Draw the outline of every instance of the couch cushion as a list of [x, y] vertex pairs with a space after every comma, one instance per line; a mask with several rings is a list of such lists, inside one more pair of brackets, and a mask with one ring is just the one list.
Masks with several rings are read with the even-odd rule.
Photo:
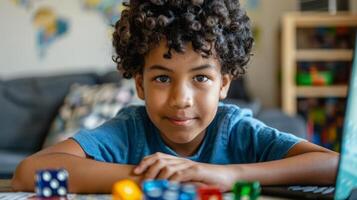
[[98, 76], [98, 83], [102, 84], [103, 83], [119, 83], [123, 80], [126, 80], [124, 79], [123, 79], [119, 71], [110, 71], [108, 72], [107, 72], [103, 74]]
[[129, 82], [122, 81], [121, 83], [110, 83], [95, 85], [73, 85], [65, 98], [64, 103], [60, 109], [58, 115], [55, 119], [48, 135], [45, 140], [44, 147], [47, 147], [64, 140], [72, 136], [81, 128], [88, 129], [92, 129], [97, 127], [109, 119], [115, 116], [120, 109], [136, 100], [135, 88], [130, 84], [124, 84]]
[[296, 116], [292, 117], [284, 113], [279, 109], [265, 109], [267, 110], [262, 110], [257, 116], [257, 118], [267, 124], [267, 125], [282, 131], [293, 134], [301, 138], [306, 139], [307, 139], [307, 127], [306, 123], [302, 117], [298, 116]]
[[47, 77], [23, 78], [0, 82], [0, 125], [1, 129], [0, 140], [0, 150], [3, 149], [10, 151], [34, 152], [40, 149], [45, 135], [49, 128], [51, 122], [56, 114], [58, 109], [63, 101], [64, 97], [73, 83], [90, 84], [95, 84], [97, 80], [97, 75], [89, 73], [88, 74], [72, 75], [67, 75]]
[[239, 106], [237, 107], [249, 109], [252, 111], [254, 117], [259, 113], [261, 109], [261, 105], [260, 101], [257, 100], [253, 101], [246, 101], [239, 99], [235, 99], [227, 98], [221, 101], [228, 104], [233, 104]]
[[11, 177], [17, 166], [22, 160], [28, 156], [29, 156], [29, 154], [23, 153], [19, 153], [8, 151], [6, 151], [0, 150], [1, 165], [0, 170], [0, 179], [11, 178]]
[[246, 86], [244, 76], [243, 78], [242, 76], [237, 79], [232, 80], [229, 91], [228, 90], [227, 98], [232, 99], [236, 99], [241, 100], [247, 102], [251, 101], [252, 100], [249, 93], [248, 94], [247, 88]]

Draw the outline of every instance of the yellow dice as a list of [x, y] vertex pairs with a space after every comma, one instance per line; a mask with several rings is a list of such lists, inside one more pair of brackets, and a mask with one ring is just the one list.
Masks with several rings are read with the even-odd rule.
[[143, 195], [138, 185], [133, 181], [128, 179], [124, 179], [124, 180], [119, 181], [114, 184], [112, 192], [113, 200], [142, 200], [142, 197]]

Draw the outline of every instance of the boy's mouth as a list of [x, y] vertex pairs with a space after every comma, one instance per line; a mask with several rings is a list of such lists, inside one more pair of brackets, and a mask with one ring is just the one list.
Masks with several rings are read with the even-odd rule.
[[173, 124], [177, 126], [186, 126], [188, 125], [196, 119], [197, 118], [186, 118], [188, 117], [183, 118], [171, 117], [166, 117], [167, 120]]

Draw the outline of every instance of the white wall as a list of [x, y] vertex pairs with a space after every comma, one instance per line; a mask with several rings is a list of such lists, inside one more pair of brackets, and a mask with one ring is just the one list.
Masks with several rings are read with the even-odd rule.
[[357, 12], [357, 0], [350, 0], [350, 9], [355, 12]]
[[281, 16], [286, 12], [298, 10], [298, 6], [297, 1], [287, 0], [260, 0], [261, 4], [257, 10], [248, 10], [248, 14], [252, 21], [253, 26], [259, 27], [259, 37], [255, 45], [253, 52], [254, 54], [248, 67], [247, 78], [248, 87], [253, 97], [259, 99], [265, 107], [274, 107], [278, 106], [280, 91], [279, 86], [278, 73], [280, 61], [280, 36], [279, 38]]
[[[0, 78], [9, 78], [42, 74], [53, 74], [67, 72], [89, 70], [93, 69], [98, 70], [115, 69], [113, 62], [111, 60], [112, 50], [109, 32], [103, 17], [96, 11], [86, 11], [81, 8], [81, 0], [63, 0], [59, 1], [41, 0], [31, 1], [35, 4], [32, 8], [28, 9], [15, 6], [10, 0], [0, 0]], [[279, 33], [280, 19], [283, 13], [298, 10], [297, 0], [253, 0], [262, 2], [257, 11], [247, 12], [254, 24], [260, 28], [260, 38], [255, 47], [254, 54], [247, 73], [248, 86], [252, 96], [260, 100], [267, 107], [274, 107], [278, 106], [280, 91], [279, 86], [278, 73], [280, 61], [279, 44]], [[47, 5], [53, 8], [58, 15], [66, 17], [70, 23], [70, 31], [63, 37], [59, 38], [59, 41], [52, 44], [44, 59], [39, 59], [36, 50], [35, 29], [31, 21], [32, 15], [39, 6]], [[352, 10], [357, 12], [357, 0], [350, 0]]]
[[[111, 59], [112, 51], [109, 30], [103, 17], [95, 11], [85, 11], [81, 6], [80, 0], [64, 0], [58, 1], [40, 0], [32, 1], [34, 6], [27, 8], [14, 5], [11, 0], [0, 0], [0, 77], [6, 79], [25, 76], [53, 74], [65, 72], [80, 71], [94, 69], [98, 71], [110, 68], [115, 68]], [[38, 55], [36, 43], [36, 30], [32, 22], [33, 13], [41, 6], [47, 6], [52, 8], [58, 16], [62, 16], [69, 21], [69, 31], [64, 35], [50, 45], [46, 55], [41, 59]]]

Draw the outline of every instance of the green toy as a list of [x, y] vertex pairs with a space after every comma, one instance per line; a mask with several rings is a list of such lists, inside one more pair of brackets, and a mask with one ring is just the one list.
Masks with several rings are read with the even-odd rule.
[[233, 189], [234, 196], [234, 200], [255, 200], [259, 197], [261, 189], [260, 184], [258, 181], [251, 182], [245, 181], [239, 181], [234, 184]]

